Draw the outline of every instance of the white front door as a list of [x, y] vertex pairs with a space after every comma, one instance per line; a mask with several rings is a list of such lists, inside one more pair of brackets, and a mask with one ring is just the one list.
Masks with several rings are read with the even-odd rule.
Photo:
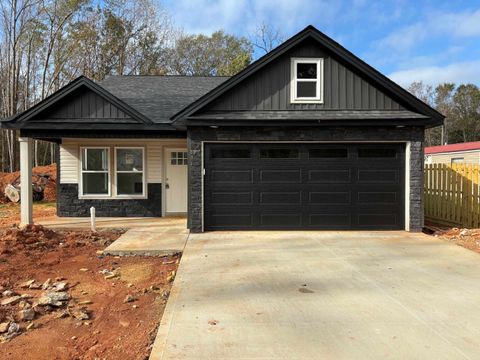
[[166, 204], [166, 213], [187, 213], [187, 169], [188, 171], [187, 162], [187, 149], [176, 149], [166, 149], [166, 173], [165, 182]]

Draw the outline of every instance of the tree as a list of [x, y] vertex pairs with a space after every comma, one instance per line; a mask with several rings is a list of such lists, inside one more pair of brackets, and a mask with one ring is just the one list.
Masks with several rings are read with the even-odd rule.
[[465, 84], [458, 87], [453, 96], [453, 111], [455, 128], [451, 136], [454, 138], [455, 142], [464, 142], [477, 140], [480, 135], [480, 90], [476, 85], [470, 84]]
[[438, 85], [435, 89], [435, 98], [434, 103], [437, 110], [445, 116], [444, 124], [441, 138], [439, 142], [433, 145], [441, 145], [449, 143], [449, 134], [452, 129], [453, 119], [453, 95], [455, 88], [455, 84], [451, 83], [445, 83]]
[[[408, 91], [427, 104], [434, 107], [435, 95], [436, 97], [435, 91], [431, 85], [424, 84], [421, 80], [413, 83], [408, 87]], [[434, 127], [436, 128], [427, 129], [425, 132], [425, 145], [428, 146], [437, 145], [441, 143], [442, 131], [441, 127]]]
[[284, 34], [277, 29], [273, 29], [271, 26], [264, 22], [263, 22], [257, 26], [254, 32], [250, 36], [250, 41], [253, 47], [259, 51], [264, 54], [268, 53], [283, 42], [285, 38]]
[[253, 49], [251, 45], [246, 38], [225, 34], [223, 31], [216, 31], [211, 36], [201, 35], [189, 35], [181, 34], [175, 43], [169, 54], [168, 65], [168, 72], [181, 75], [222, 76], [230, 76], [236, 74], [244, 68], [251, 62]]

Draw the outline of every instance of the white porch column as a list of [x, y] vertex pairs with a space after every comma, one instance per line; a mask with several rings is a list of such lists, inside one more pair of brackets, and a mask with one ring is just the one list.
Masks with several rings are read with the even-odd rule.
[[32, 139], [27, 137], [19, 137], [20, 149], [20, 182], [21, 190], [20, 194], [21, 208], [20, 207], [21, 213], [20, 226], [23, 226], [33, 224], [33, 204], [32, 181]]

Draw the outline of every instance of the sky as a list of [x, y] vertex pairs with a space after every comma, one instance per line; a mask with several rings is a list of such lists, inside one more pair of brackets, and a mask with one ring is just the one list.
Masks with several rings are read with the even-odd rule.
[[202, 33], [209, 34], [221, 28], [228, 33], [247, 37], [252, 34], [257, 26], [263, 22], [280, 31], [288, 38], [300, 31], [308, 25], [312, 25], [341, 44], [356, 55], [396, 82], [405, 87], [414, 81], [420, 81], [432, 85], [444, 82], [480, 84], [480, 0], [340, 0], [167, 0], [162, 2], [172, 16], [174, 23], [188, 33]]

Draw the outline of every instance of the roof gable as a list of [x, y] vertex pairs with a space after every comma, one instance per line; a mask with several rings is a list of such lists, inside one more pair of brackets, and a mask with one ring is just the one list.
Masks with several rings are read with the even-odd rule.
[[16, 122], [26, 124], [45, 123], [77, 123], [81, 124], [96, 123], [116, 123], [120, 122], [134, 124], [151, 124], [150, 120], [128, 105], [95, 83], [84, 76], [81, 76], [23, 113], [12, 119]]
[[[284, 93], [288, 94], [288, 87], [285, 83], [285, 79], [279, 79], [270, 73], [281, 61], [282, 56], [289, 56], [296, 51], [304, 56], [316, 48], [317, 54], [322, 52], [330, 57], [330, 73], [325, 75], [325, 82], [335, 77], [344, 83], [344, 91], [338, 86], [339, 82], [332, 89], [338, 96], [326, 99], [322, 106], [309, 104], [302, 104], [294, 110], [347, 109], [371, 109], [385, 108], [389, 110], [402, 110], [406, 109], [426, 116], [434, 120], [437, 126], [442, 123], [444, 116], [377, 71], [337, 43], [310, 25], [305, 29], [228, 80], [179, 112], [171, 118], [175, 121], [182, 119], [187, 119], [193, 115], [208, 111], [263, 110], [270, 108], [274, 110], [290, 110], [287, 95], [283, 95], [285, 104], [282, 108], [280, 104], [281, 94], [282, 87], [285, 88]], [[270, 93], [257, 99], [248, 99], [255, 91], [257, 79], [262, 77], [262, 71], [267, 81], [280, 83], [272, 87]], [[360, 88], [353, 96], [348, 96], [348, 91], [356, 90], [356, 86]], [[289, 69], [284, 69], [284, 73], [289, 73]], [[284, 61], [283, 67], [287, 66]], [[242, 105], [237, 103], [243, 101]]]
[[[302, 42], [272, 61], [268, 66], [259, 70], [202, 108], [198, 113], [233, 111], [280, 111], [287, 110], [291, 111], [302, 110], [405, 110], [405, 107], [358, 74], [350, 67], [331, 55], [323, 46], [313, 39], [309, 38]], [[323, 70], [323, 89], [324, 98], [322, 103], [294, 103], [290, 102], [291, 61], [295, 58], [320, 58], [324, 59]]]

